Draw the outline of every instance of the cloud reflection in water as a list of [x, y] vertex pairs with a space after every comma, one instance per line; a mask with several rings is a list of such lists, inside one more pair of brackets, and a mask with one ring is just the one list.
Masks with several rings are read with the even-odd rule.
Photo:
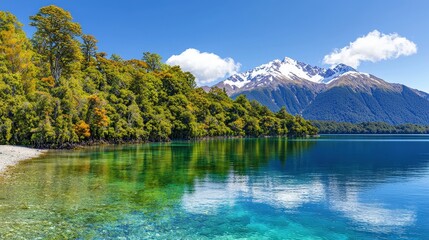
[[325, 184], [319, 179], [315, 178], [305, 182], [288, 179], [288, 180], [272, 177], [267, 177], [256, 181], [250, 182], [248, 177], [230, 175], [225, 182], [217, 182], [205, 181], [197, 182], [193, 190], [185, 193], [182, 199], [182, 205], [184, 209], [191, 213], [198, 214], [217, 214], [217, 210], [226, 206], [233, 206], [243, 199], [250, 199], [251, 202], [266, 204], [272, 207], [285, 210], [286, 212], [296, 210], [306, 204], [310, 203], [327, 204], [330, 210], [338, 213], [368, 231], [388, 233], [398, 228], [412, 225], [416, 221], [415, 211], [404, 209], [390, 209], [378, 203], [366, 203], [359, 201], [358, 195], [359, 189], [355, 187], [347, 187], [341, 191], [333, 184]]

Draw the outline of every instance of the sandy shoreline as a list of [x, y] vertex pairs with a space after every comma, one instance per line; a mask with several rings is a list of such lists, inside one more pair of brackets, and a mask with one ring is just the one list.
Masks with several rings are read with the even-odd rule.
[[24, 147], [16, 146], [4, 145], [0, 145], [0, 174], [4, 173], [4, 172], [7, 168], [8, 167], [16, 164], [21, 161], [37, 157], [46, 152], [45, 150], [36, 149]]

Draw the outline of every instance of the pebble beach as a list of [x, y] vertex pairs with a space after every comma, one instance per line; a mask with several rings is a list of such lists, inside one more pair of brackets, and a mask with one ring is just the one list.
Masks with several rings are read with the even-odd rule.
[[44, 150], [36, 149], [18, 146], [2, 145], [0, 145], [0, 174], [4, 172], [7, 168], [8, 167], [16, 164], [21, 161], [26, 160], [37, 157], [44, 153], [46, 151]]

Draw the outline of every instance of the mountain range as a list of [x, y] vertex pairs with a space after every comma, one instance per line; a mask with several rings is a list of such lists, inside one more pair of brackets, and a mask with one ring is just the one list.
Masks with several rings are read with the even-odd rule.
[[400, 84], [390, 83], [370, 74], [360, 72], [349, 66], [341, 64], [327, 69], [310, 65], [287, 57], [282, 60], [275, 60], [245, 72], [234, 75], [214, 86], [224, 89], [230, 97], [234, 98], [244, 93], [249, 99], [256, 100], [275, 112], [284, 106], [292, 114], [299, 114], [308, 119], [358, 123], [363, 122], [383, 122], [394, 124], [412, 123], [417, 124], [429, 124], [429, 94]]

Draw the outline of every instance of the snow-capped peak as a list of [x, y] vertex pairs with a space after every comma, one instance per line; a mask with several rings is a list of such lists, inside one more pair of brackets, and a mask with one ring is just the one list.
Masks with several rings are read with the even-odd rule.
[[290, 63], [295, 64], [297, 63], [297, 61], [291, 58], [287, 57], [285, 57], [282, 62], [286, 63]]
[[344, 73], [350, 71], [356, 72], [356, 68], [355, 70], [353, 67], [340, 63], [342, 64], [339, 64], [332, 68], [334, 72], [340, 72]]
[[233, 75], [222, 83], [230, 86], [234, 89], [241, 88], [252, 82], [252, 86], [257, 86], [269, 83], [275, 79], [286, 79], [294, 81], [299, 81], [306, 80], [317, 83], [322, 83], [326, 84], [334, 80], [344, 73], [351, 71], [356, 72], [356, 70], [351, 67], [344, 64], [340, 64], [332, 68], [326, 69], [300, 62], [288, 57], [286, 57], [282, 60], [277, 59], [270, 62], [243, 73]]
[[340, 76], [348, 72], [357, 72], [355, 69], [347, 65], [343, 64], [339, 64], [334, 67], [328, 68], [330, 69], [326, 69], [325, 73], [324, 78], [321, 82], [327, 84], [331, 82]]

